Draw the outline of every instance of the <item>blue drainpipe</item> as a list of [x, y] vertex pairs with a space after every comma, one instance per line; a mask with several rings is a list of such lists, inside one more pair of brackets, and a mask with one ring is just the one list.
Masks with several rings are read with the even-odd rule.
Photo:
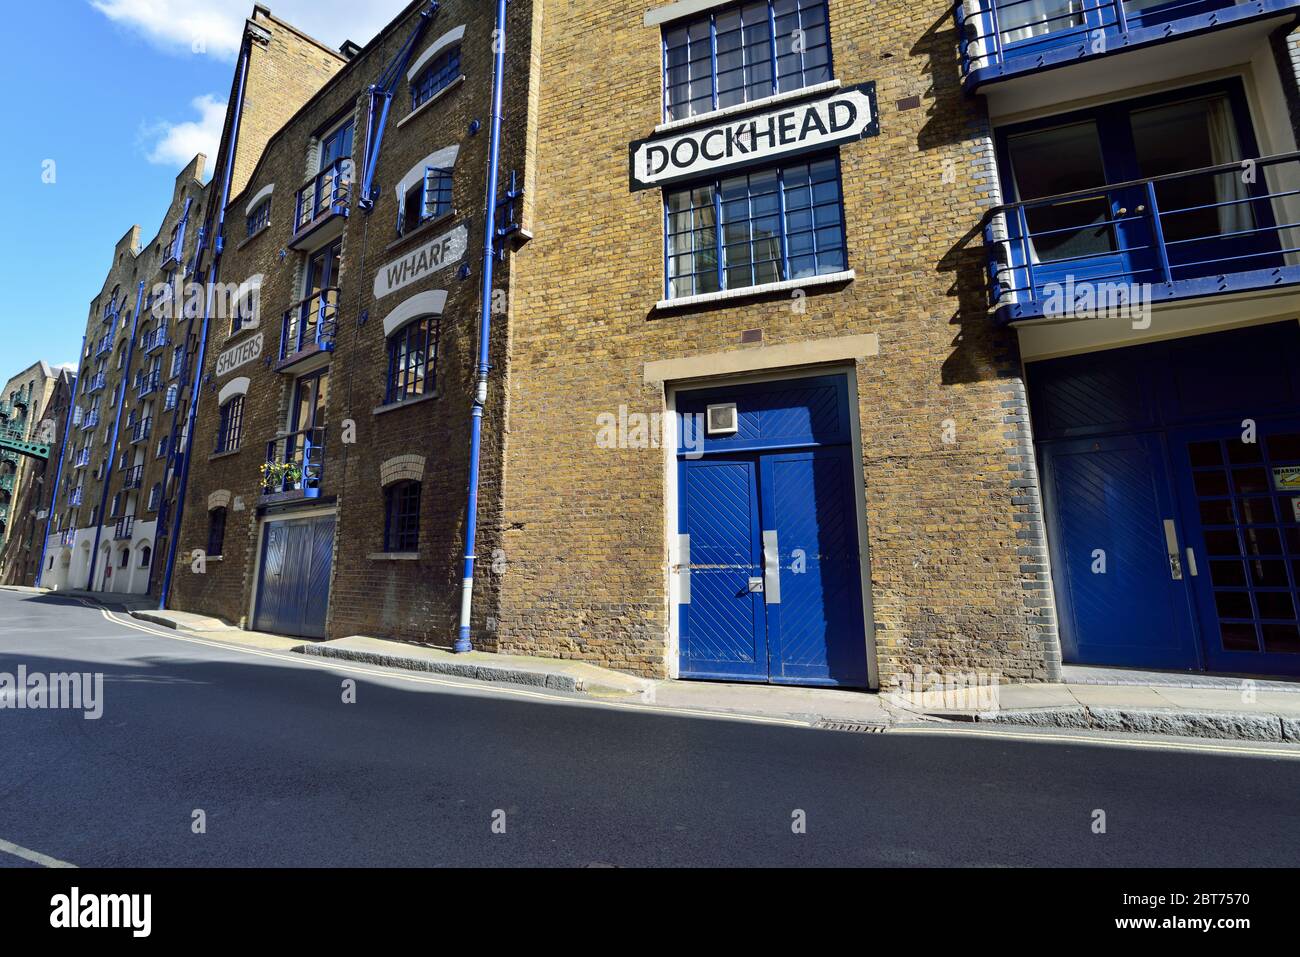
[[[207, 237], [213, 244], [212, 264], [206, 276], [207, 290], [198, 349], [193, 366], [193, 378], [191, 398], [186, 420], [185, 441], [173, 520], [168, 542], [168, 552], [160, 595], [159, 610], [166, 610], [172, 579], [180, 533], [195, 433], [196, 414], [201, 392], [214, 284], [218, 281], [223, 244], [224, 216], [233, 174], [233, 164], [238, 142], [249, 55], [249, 40], [245, 38], [241, 48], [238, 89], [228, 145], [220, 202], [216, 210], [217, 219], [215, 227]], [[176, 454], [173, 448], [168, 454]]]
[[[53, 519], [64, 460], [72, 426], [73, 414], [76, 405], [78, 377], [74, 372], [71, 378], [68, 413], [62, 438], [46, 522], [40, 561], [34, 583], [34, 587], [40, 587], [45, 565], [50, 525]], [[85, 351], [86, 337], [83, 336], [81, 350], [78, 354], [79, 361]]]
[[132, 325], [117, 403], [111, 441], [102, 482], [101, 500], [96, 518], [95, 538], [92, 548], [86, 590], [93, 591], [93, 583], [102, 531], [109, 488], [116, 458], [121, 414], [129, 386], [128, 377], [132, 364], [145, 283], [141, 281], [138, 285], [136, 306], [132, 319]]
[[495, 55], [488, 174], [486, 188], [483, 265], [477, 382], [472, 408], [470, 465], [467, 504], [464, 565], [459, 630], [453, 649], [457, 654], [472, 651], [470, 632], [475, 555], [482, 419], [488, 392], [491, 314], [495, 258], [496, 216], [505, 56], [507, 0], [497, 0], [497, 24], [495, 38]]

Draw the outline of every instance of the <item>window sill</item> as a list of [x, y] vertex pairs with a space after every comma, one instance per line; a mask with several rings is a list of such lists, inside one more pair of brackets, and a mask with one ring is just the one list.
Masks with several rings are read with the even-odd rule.
[[659, 124], [654, 129], [655, 135], [695, 126], [706, 125], [737, 114], [760, 111], [767, 107], [812, 96], [840, 88], [842, 83], [836, 78], [828, 81], [715, 110], [709, 112]]
[[414, 561], [420, 558], [419, 552], [380, 552], [367, 554], [367, 559], [373, 561]]
[[235, 247], [236, 251], [241, 250], [265, 233], [272, 227], [270, 222], [242, 240]]
[[440, 392], [436, 391], [429, 394], [407, 399], [397, 402], [380, 405], [372, 410], [372, 415], [380, 415], [434, 400], [441, 396]]
[[850, 270], [798, 279], [783, 281], [689, 296], [659, 301], [654, 307], [655, 311], [669, 311], [698, 305], [719, 303], [766, 296], [778, 293], [815, 287], [847, 283], [856, 280], [856, 271]]
[[391, 242], [383, 249], [386, 255], [407, 244], [421, 238], [426, 238], [428, 234], [455, 218], [456, 210], [452, 209], [425, 222]]
[[395, 128], [399, 128], [416, 117], [453, 90], [459, 87], [466, 79], [466, 75], [462, 74], [428, 99], [395, 124]]
[[228, 458], [239, 454], [242, 449], [235, 449], [226, 451], [213, 453], [207, 461], [212, 462], [222, 459]]

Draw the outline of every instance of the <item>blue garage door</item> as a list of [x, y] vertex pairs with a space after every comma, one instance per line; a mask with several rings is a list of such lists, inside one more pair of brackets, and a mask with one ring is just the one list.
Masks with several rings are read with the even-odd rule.
[[1076, 663], [1266, 675], [1300, 675], [1300, 355], [1300, 327], [1291, 322], [1031, 364], [1028, 374], [1065, 661]]
[[334, 515], [309, 518], [269, 521], [265, 527], [253, 630], [313, 638], [325, 638], [335, 522]]
[[681, 676], [794, 684], [866, 686], [868, 678], [852, 456], [849, 441], [847, 382], [839, 375], [679, 394], [679, 531], [682, 535], [685, 569], [680, 617]]

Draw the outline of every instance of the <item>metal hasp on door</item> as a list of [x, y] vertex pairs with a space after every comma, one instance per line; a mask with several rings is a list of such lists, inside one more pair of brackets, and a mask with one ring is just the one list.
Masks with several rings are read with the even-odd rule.
[[[859, 686], [868, 685], [858, 514], [846, 379], [842, 376], [819, 376], [679, 393], [678, 529], [681, 555], [678, 569], [680, 674], [685, 677], [796, 684]], [[723, 402], [737, 404], [734, 427], [709, 432], [707, 407]]]
[[253, 628], [258, 631], [313, 638], [324, 638], [328, 604], [336, 517], [328, 516], [268, 521], [265, 526]]

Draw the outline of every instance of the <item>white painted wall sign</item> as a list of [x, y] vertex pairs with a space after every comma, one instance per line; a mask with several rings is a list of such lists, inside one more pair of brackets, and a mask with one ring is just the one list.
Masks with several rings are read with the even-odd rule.
[[376, 274], [374, 282], [374, 295], [376, 299], [381, 298], [462, 259], [468, 250], [468, 227], [463, 222], [446, 233], [420, 245], [409, 254], [382, 267]]
[[239, 367], [260, 357], [263, 349], [264, 333], [260, 333], [223, 352], [218, 358], [215, 369], [216, 376], [221, 377]]
[[636, 190], [654, 187], [871, 136], [880, 132], [875, 83], [869, 82], [794, 105], [634, 142], [630, 146], [631, 188]]

